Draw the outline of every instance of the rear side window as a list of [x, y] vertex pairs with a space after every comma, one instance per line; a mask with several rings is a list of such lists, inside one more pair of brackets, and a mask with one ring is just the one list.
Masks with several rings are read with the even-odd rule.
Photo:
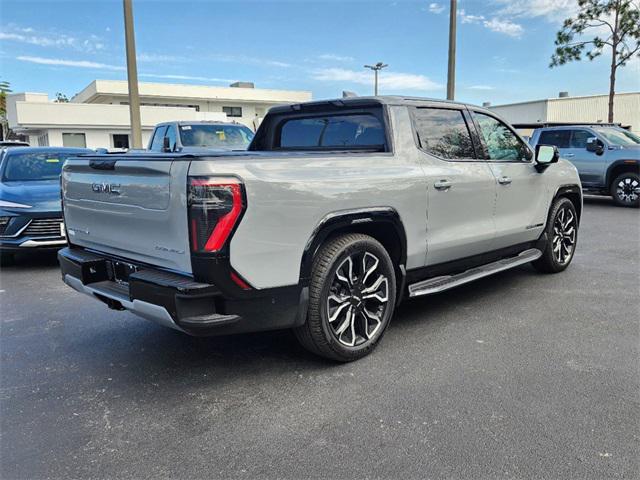
[[384, 149], [386, 143], [383, 126], [376, 116], [369, 114], [348, 114], [344, 115], [323, 116], [307, 118], [294, 118], [283, 122], [279, 131], [279, 147], [284, 149], [327, 148], [370, 148], [378, 150]]
[[538, 144], [547, 145], [553, 145], [559, 148], [569, 148], [570, 142], [571, 130], [549, 130], [541, 133]]
[[456, 110], [433, 108], [415, 108], [414, 113], [414, 125], [420, 147], [429, 153], [445, 159], [476, 159], [475, 153], [469, 129], [461, 110]]

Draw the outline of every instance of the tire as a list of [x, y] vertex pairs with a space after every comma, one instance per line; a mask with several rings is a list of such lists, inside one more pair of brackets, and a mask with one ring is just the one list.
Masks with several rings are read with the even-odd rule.
[[574, 204], [567, 198], [561, 197], [554, 201], [551, 208], [545, 232], [548, 239], [542, 256], [531, 264], [539, 271], [545, 273], [557, 273], [565, 270], [571, 262], [574, 255], [578, 237], [578, 219], [576, 210]]
[[610, 187], [610, 193], [617, 205], [627, 207], [638, 208], [640, 205], [640, 177], [638, 174], [630, 172], [625, 172], [614, 179]]
[[294, 329], [295, 335], [304, 348], [322, 357], [341, 362], [347, 362], [359, 359], [370, 353], [381, 339], [394, 312], [396, 295], [396, 281], [393, 263], [384, 247], [372, 237], [361, 234], [347, 234], [332, 239], [322, 246], [314, 259], [309, 290], [309, 309], [306, 323]]

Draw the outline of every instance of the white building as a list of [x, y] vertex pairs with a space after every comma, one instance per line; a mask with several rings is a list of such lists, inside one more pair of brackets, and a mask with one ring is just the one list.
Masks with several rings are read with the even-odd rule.
[[[127, 148], [130, 144], [130, 126], [127, 81], [95, 80], [71, 99], [69, 103], [56, 103], [49, 100], [46, 93], [15, 93], [7, 96], [7, 115], [9, 126], [16, 133], [28, 136], [31, 146], [85, 146], [89, 148]], [[167, 121], [212, 120], [238, 121], [254, 129], [269, 108], [276, 105], [309, 101], [312, 97], [311, 92], [264, 89], [255, 89], [252, 83], [238, 82], [228, 87], [150, 83], [141, 82], [139, 86], [143, 143], [145, 147], [156, 123]]]
[[[606, 123], [608, 119], [608, 95], [602, 95], [569, 97], [566, 92], [561, 92], [561, 96], [555, 98], [500, 105], [489, 107], [512, 124], [530, 124], [554, 122], [565, 123]], [[617, 93], [614, 100], [614, 122], [630, 128], [634, 133], [640, 133], [640, 91], [630, 93]]]

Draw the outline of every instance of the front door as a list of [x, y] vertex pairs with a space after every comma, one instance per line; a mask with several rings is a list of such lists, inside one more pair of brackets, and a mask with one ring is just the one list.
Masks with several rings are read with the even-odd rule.
[[549, 194], [546, 190], [543, 174], [536, 170], [533, 160], [533, 153], [525, 143], [504, 123], [498, 119], [485, 113], [473, 112], [473, 117], [479, 131], [488, 163], [493, 174], [497, 190], [494, 217], [496, 233], [492, 249], [498, 249], [532, 241], [540, 236], [545, 226], [547, 213], [547, 199]]
[[595, 134], [585, 129], [573, 129], [571, 133], [569, 148], [563, 149], [560, 155], [572, 162], [578, 170], [581, 181], [586, 185], [592, 185], [601, 183], [604, 177], [606, 149], [600, 156], [595, 152], [587, 151], [587, 139], [597, 136]]
[[433, 265], [463, 258], [490, 251], [494, 235], [493, 210], [496, 189], [493, 175], [487, 163], [477, 155], [464, 110], [453, 105], [452, 108], [416, 108], [411, 111], [419, 148], [423, 151], [427, 184], [428, 205], [427, 212], [427, 248], [426, 265]]

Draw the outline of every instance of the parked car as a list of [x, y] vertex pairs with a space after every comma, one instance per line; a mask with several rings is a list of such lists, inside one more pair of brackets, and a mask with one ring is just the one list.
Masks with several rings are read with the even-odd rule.
[[253, 132], [247, 127], [239, 123], [229, 122], [201, 121], [197, 122], [165, 122], [156, 126], [149, 142], [148, 150], [159, 152], [192, 152], [216, 150], [246, 150], [254, 136]]
[[28, 147], [30, 143], [26, 142], [17, 140], [3, 140], [5, 141], [0, 141], [0, 149], [7, 148], [26, 146]]
[[123, 309], [192, 335], [224, 334], [292, 327], [299, 341], [312, 352], [339, 361], [352, 361], [370, 352], [381, 338], [397, 305], [403, 298], [434, 294], [492, 274], [531, 262], [540, 272], [562, 272], [571, 262], [575, 251], [582, 204], [580, 181], [574, 165], [559, 159], [556, 147], [539, 145], [534, 152], [509, 125], [487, 109], [451, 102], [395, 97], [362, 97], [271, 108], [247, 152], [144, 154], [86, 157], [67, 160], [62, 175], [64, 210], [70, 245], [58, 253], [63, 279], [70, 286], [116, 309]]
[[534, 131], [530, 142], [534, 147], [538, 144], [555, 145], [559, 150], [561, 156], [575, 165], [579, 173], [583, 189], [588, 193], [612, 196], [617, 205], [629, 207], [640, 207], [640, 136], [619, 127], [598, 125], [576, 125], [570, 126], [539, 128]]
[[87, 149], [48, 147], [16, 147], [2, 151], [0, 158], [0, 251], [5, 258], [17, 252], [22, 252], [37, 248], [59, 248], [66, 244], [65, 233], [63, 226], [60, 197], [60, 174], [65, 159], [72, 155], [91, 152]]

